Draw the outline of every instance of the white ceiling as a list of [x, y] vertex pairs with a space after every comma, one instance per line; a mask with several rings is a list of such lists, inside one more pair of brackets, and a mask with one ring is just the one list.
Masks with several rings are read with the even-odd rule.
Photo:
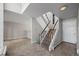
[[30, 4], [31, 3], [4, 3], [4, 7], [6, 8], [3, 9], [10, 11], [21, 14], [23, 14], [23, 13], [25, 10]]
[[[36, 17], [40, 16], [45, 13], [48, 12], [52, 12], [60, 18], [62, 19], [66, 19], [72, 17], [76, 17], [78, 12], [79, 4], [75, 3], [31, 3], [26, 9], [24, 13], [22, 14], [24, 15], [28, 15], [32, 17]], [[67, 5], [68, 6], [67, 10], [66, 10], [62, 12], [58, 9], [63, 5]]]

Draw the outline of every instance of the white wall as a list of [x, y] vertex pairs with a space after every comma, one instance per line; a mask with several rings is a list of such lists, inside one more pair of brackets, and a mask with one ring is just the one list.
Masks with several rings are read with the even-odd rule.
[[[4, 18], [5, 24], [4, 25], [6, 30], [5, 30], [4, 34], [5, 33], [4, 37], [5, 35], [5, 39], [13, 39], [25, 37], [27, 37], [31, 39], [32, 37], [32, 19], [31, 18], [27, 18], [27, 15], [24, 16], [24, 15], [17, 14], [9, 11], [5, 11], [4, 15], [5, 19]], [[7, 34], [7, 38], [6, 37]]]
[[77, 25], [77, 18], [69, 18], [71, 19], [67, 19], [63, 20], [63, 24], [62, 22], [63, 26], [62, 29], [63, 27], [63, 41], [76, 44], [77, 40], [77, 31], [76, 33], [77, 29], [76, 27]]
[[43, 29], [44, 29], [46, 25], [42, 17], [41, 16], [37, 18], [36, 19], [38, 23], [42, 28]]
[[3, 5], [4, 4], [0, 3], [0, 54], [2, 52], [3, 46]]
[[43, 29], [42, 28], [35, 18], [32, 18], [32, 43], [37, 43], [35, 42], [39, 43], [40, 42], [40, 38], [39, 34], [41, 33]]
[[79, 56], [79, 8], [78, 10], [78, 14], [77, 25], [77, 53]]

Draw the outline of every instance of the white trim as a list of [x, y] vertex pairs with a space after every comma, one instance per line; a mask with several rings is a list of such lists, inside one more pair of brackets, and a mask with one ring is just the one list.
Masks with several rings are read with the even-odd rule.
[[4, 46], [4, 48], [0, 49], [0, 56], [5, 56], [7, 50], [7, 46]]

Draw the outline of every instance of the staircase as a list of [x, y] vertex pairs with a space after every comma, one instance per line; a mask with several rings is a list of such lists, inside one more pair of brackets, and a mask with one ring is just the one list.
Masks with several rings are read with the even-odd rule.
[[45, 49], [49, 50], [49, 46], [53, 37], [54, 34], [56, 29], [50, 29], [47, 34], [42, 43], [41, 46], [47, 48]]
[[[43, 15], [41, 20], [44, 22], [44, 24], [46, 24], [46, 26], [43, 25], [42, 23], [40, 24], [43, 29], [43, 31], [40, 33], [40, 44], [43, 47], [48, 50], [51, 51], [52, 49], [51, 49], [52, 47], [55, 48], [55, 47], [53, 47], [55, 41], [55, 37], [56, 37], [58, 31], [58, 22], [59, 22], [59, 20], [55, 20], [54, 15], [53, 15], [52, 20], [51, 19], [50, 20], [48, 16], [50, 16], [50, 15], [45, 14]], [[38, 20], [38, 24], [40, 20]], [[52, 15], [51, 15], [52, 16]], [[45, 19], [46, 19], [46, 20]], [[48, 20], [47, 19], [48, 19]], [[42, 25], [43, 25], [43, 26]]]

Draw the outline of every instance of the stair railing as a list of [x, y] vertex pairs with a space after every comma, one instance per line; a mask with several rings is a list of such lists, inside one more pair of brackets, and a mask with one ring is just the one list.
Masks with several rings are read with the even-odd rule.
[[56, 31], [55, 32], [51, 34], [52, 37], [50, 38], [52, 39], [54, 35], [54, 33], [57, 31], [55, 29], [56, 26], [58, 22], [58, 20], [57, 20], [54, 25], [52, 29], [53, 30], [55, 30]]
[[[51, 40], [49, 47], [49, 51], [51, 51], [51, 49], [55, 50], [54, 49], [54, 48], [55, 47], [51, 48], [52, 46], [53, 43], [54, 45], [55, 38], [57, 33], [57, 29], [56, 29], [51, 38], [52, 39], [53, 39], [53, 41]], [[58, 20], [57, 20], [54, 25], [53, 27], [53, 31], [54, 30], [58, 22]]]
[[[43, 30], [40, 35], [40, 39], [41, 43], [40, 41], [41, 44], [47, 34], [49, 32], [45, 30], [48, 28], [48, 27], [50, 23], [50, 21], [49, 21], [45, 28]], [[45, 35], [44, 33], [45, 31]]]

